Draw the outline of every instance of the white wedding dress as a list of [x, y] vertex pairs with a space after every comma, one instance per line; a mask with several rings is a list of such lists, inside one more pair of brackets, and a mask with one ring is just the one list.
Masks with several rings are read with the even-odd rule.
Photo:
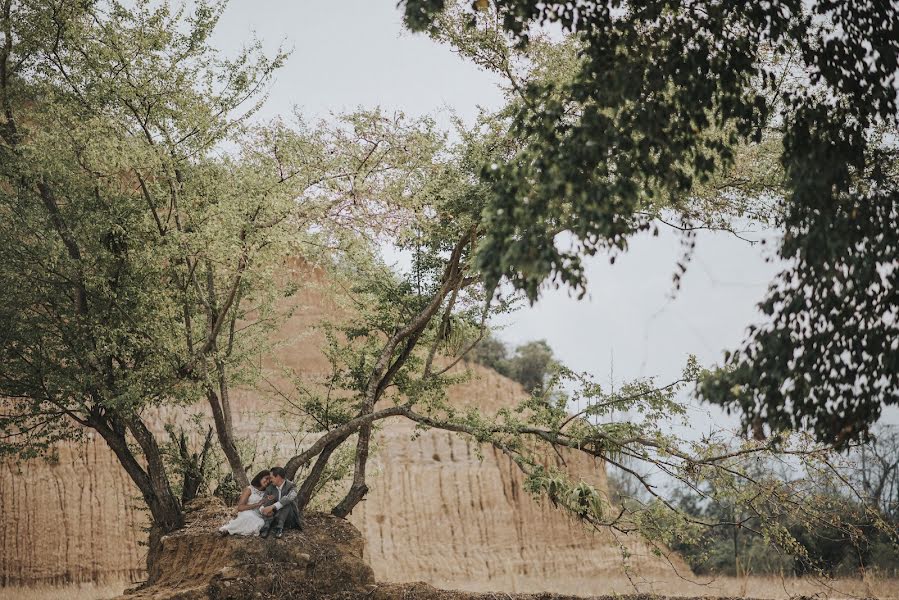
[[[264, 523], [264, 520], [258, 509], [240, 511], [236, 517], [220, 528], [220, 532], [226, 532], [232, 535], [244, 535], [249, 536], [258, 534]], [[255, 488], [250, 486], [251, 493], [246, 504], [252, 504], [260, 501], [264, 496], [264, 491]]]

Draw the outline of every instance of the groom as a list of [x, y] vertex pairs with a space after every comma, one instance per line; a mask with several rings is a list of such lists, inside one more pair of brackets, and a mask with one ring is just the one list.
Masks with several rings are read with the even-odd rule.
[[282, 538], [284, 529], [294, 528], [302, 529], [302, 520], [295, 502], [297, 495], [297, 489], [293, 482], [286, 479], [285, 469], [281, 467], [274, 467], [270, 469], [271, 481], [265, 491], [266, 495], [272, 499], [260, 510], [265, 522], [259, 533], [260, 537], [266, 538], [273, 529], [276, 540]]

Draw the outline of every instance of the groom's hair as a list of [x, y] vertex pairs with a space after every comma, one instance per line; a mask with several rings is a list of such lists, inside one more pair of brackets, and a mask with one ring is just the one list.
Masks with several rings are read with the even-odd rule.
[[270, 469], [270, 475], [275, 476], [282, 478], [286, 478], [286, 470], [282, 467], [277, 466]]

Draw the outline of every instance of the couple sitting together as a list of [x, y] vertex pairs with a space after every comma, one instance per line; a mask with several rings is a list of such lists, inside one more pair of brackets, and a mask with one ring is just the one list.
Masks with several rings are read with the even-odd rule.
[[236, 517], [220, 528], [219, 532], [222, 536], [233, 535], [258, 535], [265, 538], [273, 531], [275, 538], [281, 539], [284, 529], [302, 529], [302, 520], [295, 502], [297, 497], [297, 489], [293, 482], [286, 479], [285, 469], [281, 467], [274, 467], [269, 470], [263, 470], [256, 475], [249, 486], [243, 490], [238, 500]]

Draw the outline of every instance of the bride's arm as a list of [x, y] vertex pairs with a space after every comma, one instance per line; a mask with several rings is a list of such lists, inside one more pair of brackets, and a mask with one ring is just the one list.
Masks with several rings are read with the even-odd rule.
[[262, 502], [248, 504], [247, 501], [250, 495], [250, 488], [246, 487], [242, 492], [238, 500], [237, 511], [240, 512], [248, 510], [252, 510], [262, 505]]

